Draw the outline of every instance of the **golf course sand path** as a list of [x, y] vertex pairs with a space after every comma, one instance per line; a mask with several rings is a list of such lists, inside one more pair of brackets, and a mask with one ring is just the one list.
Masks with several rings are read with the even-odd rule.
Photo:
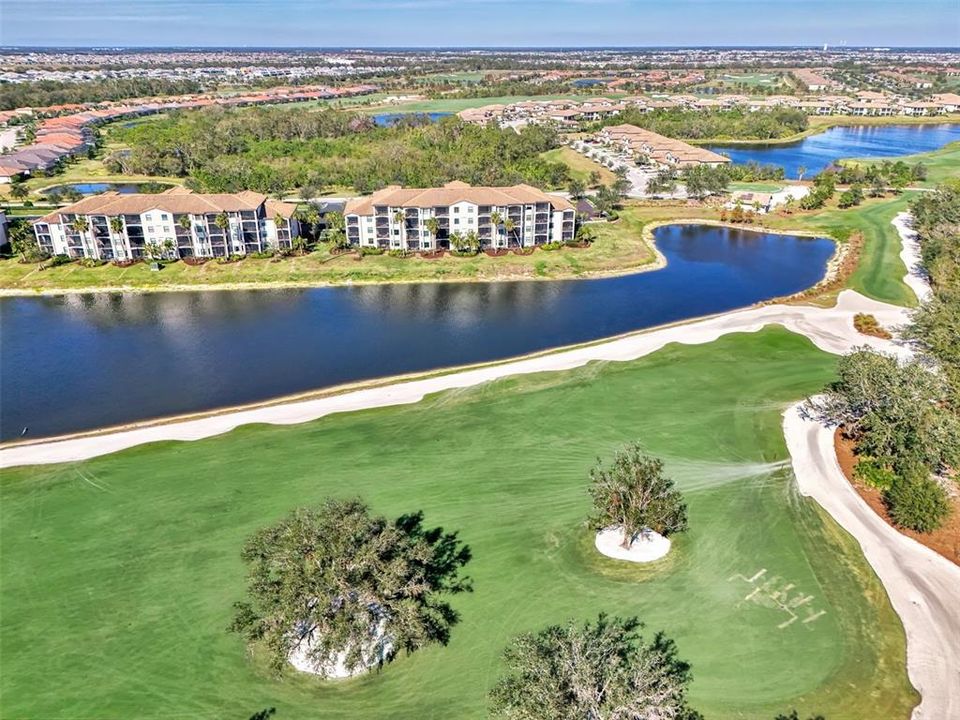
[[920, 266], [921, 254], [917, 233], [912, 229], [912, 216], [907, 212], [901, 212], [896, 215], [892, 223], [897, 230], [901, 240], [901, 248], [900, 257], [907, 269], [907, 273], [902, 280], [914, 293], [920, 302], [926, 302], [932, 295], [932, 290], [925, 272]]
[[682, 324], [656, 328], [593, 344], [496, 364], [312, 399], [232, 411], [200, 418], [142, 426], [124, 430], [12, 445], [0, 449], [0, 467], [80, 461], [151, 442], [174, 440], [189, 441], [212, 437], [250, 423], [293, 424], [314, 420], [335, 413], [414, 403], [433, 393], [476, 386], [513, 375], [574, 369], [593, 361], [629, 361], [648, 355], [671, 343], [694, 345], [712, 342], [729, 333], [756, 332], [769, 325], [778, 325], [807, 337], [820, 349], [833, 354], [844, 354], [859, 345], [868, 345], [904, 356], [909, 355], [909, 349], [884, 340], [859, 334], [853, 328], [853, 316], [858, 312], [872, 313], [884, 327], [901, 325], [908, 318], [903, 308], [867, 298], [852, 290], [844, 290], [833, 308], [777, 304], [743, 309]]
[[842, 472], [835, 453], [832, 429], [802, 416], [799, 402], [784, 414], [784, 432], [799, 490], [805, 496], [812, 497], [859, 543], [864, 555], [886, 589], [891, 602], [905, 629], [907, 644], [907, 669], [910, 680], [923, 697], [911, 716], [916, 720], [941, 720], [960, 717], [960, 568], [933, 551], [891, 527], [856, 493]]

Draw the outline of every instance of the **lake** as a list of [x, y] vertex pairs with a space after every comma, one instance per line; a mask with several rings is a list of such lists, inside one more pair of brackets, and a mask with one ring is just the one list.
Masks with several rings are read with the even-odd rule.
[[789, 178], [798, 177], [798, 167], [803, 166], [807, 169], [806, 178], [815, 175], [839, 159], [848, 158], [887, 158], [935, 150], [951, 142], [960, 140], [960, 124], [946, 124], [916, 125], [845, 126], [832, 128], [787, 145], [739, 145], [735, 146], [711, 145], [709, 149], [727, 155], [736, 163], [756, 162], [784, 167]]
[[106, 294], [0, 299], [0, 376], [3, 382], [0, 437], [11, 439], [28, 425], [30, 438], [257, 401], [358, 380], [505, 358], [738, 308], [805, 289], [821, 279], [834, 246], [831, 241], [689, 224], [659, 227], [655, 240], [669, 263], [663, 270], [595, 280], [379, 285], [292, 290], [228, 291], [142, 294]]
[[402, 119], [415, 117], [418, 118], [426, 118], [433, 122], [453, 114], [449, 112], [432, 112], [428, 113], [404, 112], [397, 113], [384, 113], [373, 115], [374, 122], [380, 126], [389, 126], [394, 124]]

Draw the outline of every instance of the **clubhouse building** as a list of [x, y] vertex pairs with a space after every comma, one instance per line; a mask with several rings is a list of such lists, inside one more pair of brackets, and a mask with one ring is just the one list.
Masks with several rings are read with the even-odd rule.
[[267, 251], [291, 246], [299, 227], [293, 216], [296, 205], [277, 201], [251, 190], [232, 194], [199, 194], [180, 186], [159, 194], [123, 194], [111, 192], [89, 197], [59, 209], [35, 221], [33, 227], [40, 249], [49, 254], [109, 260], [129, 260], [159, 255], [166, 258], [221, 257]]
[[530, 247], [547, 243], [571, 241], [575, 238], [576, 209], [570, 201], [524, 184], [505, 187], [479, 187], [460, 182], [451, 182], [442, 187], [421, 189], [390, 186], [371, 195], [349, 201], [344, 210], [347, 239], [353, 245], [421, 251], [451, 248], [451, 237], [457, 234], [463, 237], [475, 232], [483, 248]]

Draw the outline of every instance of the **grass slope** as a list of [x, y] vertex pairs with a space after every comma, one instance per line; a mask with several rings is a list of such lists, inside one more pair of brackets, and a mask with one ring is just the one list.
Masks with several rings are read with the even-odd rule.
[[[693, 702], [710, 718], [768, 718], [792, 707], [834, 718], [905, 718], [916, 698], [906, 680], [903, 630], [854, 541], [794, 490], [779, 422], [783, 405], [819, 387], [832, 374], [835, 360], [783, 330], [773, 329], [694, 347], [673, 346], [639, 361], [512, 379], [465, 391], [441, 394], [416, 405], [341, 415], [294, 427], [252, 426], [205, 442], [156, 444], [79, 464], [7, 471], [0, 486], [2, 641], [6, 662], [0, 680], [3, 717], [81, 718], [246, 717], [262, 708], [277, 707], [276, 718], [483, 718], [486, 692], [500, 673], [499, 653], [512, 635], [573, 617], [591, 618], [599, 611], [638, 615], [677, 639], [681, 656], [694, 663]], [[225, 628], [245, 583], [238, 551], [247, 535], [297, 506], [356, 493], [366, 498], [376, 511], [392, 515], [423, 508], [428, 522], [459, 530], [473, 550], [474, 593], [455, 599], [462, 618], [449, 645], [401, 658], [381, 674], [334, 685], [292, 674], [276, 682]], [[635, 438], [664, 458], [689, 500], [692, 529], [662, 564], [641, 569], [599, 559], [579, 523], [588, 510], [585, 476], [594, 459]], [[809, 596], [794, 623], [774, 602], [778, 591], [793, 600]]]
[[540, 154], [547, 161], [563, 163], [568, 167], [571, 177], [589, 184], [589, 177], [592, 171], [600, 174], [601, 183], [607, 185], [612, 184], [616, 179], [616, 175], [609, 169], [567, 146], [563, 146]]

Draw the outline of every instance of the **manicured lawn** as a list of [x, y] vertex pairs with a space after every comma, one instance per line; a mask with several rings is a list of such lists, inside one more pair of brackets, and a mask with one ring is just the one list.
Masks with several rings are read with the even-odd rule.
[[588, 183], [591, 172], [599, 172], [601, 184], [612, 184], [617, 178], [612, 171], [571, 148], [566, 145], [543, 153], [541, 157], [552, 162], [560, 162], [568, 166], [571, 177]]
[[727, 188], [732, 191], [736, 190], [751, 191], [769, 193], [773, 193], [778, 192], [786, 186], [786, 183], [766, 182], [731, 182]]
[[[509, 379], [479, 388], [434, 396], [417, 405], [345, 414], [293, 427], [256, 426], [195, 443], [162, 443], [72, 465], [6, 471], [0, 486], [2, 644], [7, 659], [0, 680], [3, 717], [70, 718], [248, 717], [262, 708], [277, 707], [277, 718], [485, 718], [485, 694], [501, 671], [499, 653], [513, 634], [603, 611], [645, 618], [650, 631], [664, 630], [678, 641], [680, 655], [694, 664], [693, 702], [709, 718], [768, 718], [793, 708], [845, 719], [905, 718], [916, 699], [906, 680], [903, 630], [854, 541], [795, 490], [780, 429], [780, 413], [785, 404], [815, 390], [832, 375], [835, 359], [783, 330], [771, 329], [702, 346], [672, 346], [641, 361], [596, 365], [570, 372]], [[457, 530], [473, 550], [474, 593], [454, 599], [462, 618], [449, 645], [401, 658], [381, 674], [330, 685], [302, 675], [274, 681], [225, 628], [245, 585], [239, 551], [246, 536], [294, 508], [329, 497], [359, 495], [388, 516], [422, 508], [428, 522]], [[598, 559], [580, 522], [588, 511], [585, 477], [595, 459], [636, 438], [662, 458], [688, 498], [692, 528], [663, 563], [640, 569]], [[795, 620], [776, 604], [797, 601]]]
[[209, 262], [201, 266], [190, 266], [180, 262], [169, 263], [159, 272], [152, 272], [146, 263], [122, 269], [111, 264], [88, 269], [74, 263], [40, 271], [37, 264], [22, 264], [16, 259], [0, 260], [0, 288], [21, 290], [74, 289], [106, 287], [153, 288], [181, 286], [228, 286], [242, 283], [319, 285], [327, 283], [396, 282], [451, 280], [489, 280], [519, 278], [569, 278], [636, 269], [650, 264], [656, 257], [642, 237], [643, 224], [651, 221], [673, 218], [694, 218], [711, 215], [698, 208], [679, 206], [662, 206], [649, 208], [626, 208], [617, 223], [592, 225], [598, 237], [590, 247], [583, 249], [537, 250], [531, 255], [456, 257], [450, 255], [432, 260], [413, 257], [404, 259], [387, 256], [368, 256], [358, 261], [355, 254], [331, 256], [327, 250], [319, 250], [306, 256], [273, 260], [252, 258], [225, 265]]
[[906, 268], [898, 255], [902, 249], [899, 237], [891, 222], [897, 213], [906, 210], [911, 193], [905, 193], [897, 198], [867, 201], [859, 207], [846, 210], [832, 208], [810, 214], [798, 214], [784, 217], [774, 215], [764, 221], [772, 227], [814, 230], [833, 237], [846, 238], [853, 232], [861, 232], [866, 239], [858, 268], [850, 278], [848, 286], [871, 298], [910, 307], [916, 304], [916, 296], [902, 281]]

